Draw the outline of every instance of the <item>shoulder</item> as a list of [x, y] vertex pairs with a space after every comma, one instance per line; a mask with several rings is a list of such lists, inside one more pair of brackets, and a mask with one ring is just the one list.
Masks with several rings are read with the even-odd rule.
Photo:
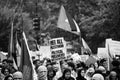
[[63, 80], [63, 78], [61, 77], [59, 78], [57, 79], [59, 80]]
[[70, 80], [76, 80], [72, 77], [70, 77]]

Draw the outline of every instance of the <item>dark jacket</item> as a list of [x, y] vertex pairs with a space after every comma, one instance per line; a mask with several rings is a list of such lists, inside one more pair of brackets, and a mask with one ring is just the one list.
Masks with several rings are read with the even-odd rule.
[[87, 80], [83, 77], [77, 77], [76, 80]]
[[66, 79], [62, 77], [61, 77], [57, 80], [76, 80], [72, 77], [71, 77], [68, 79]]

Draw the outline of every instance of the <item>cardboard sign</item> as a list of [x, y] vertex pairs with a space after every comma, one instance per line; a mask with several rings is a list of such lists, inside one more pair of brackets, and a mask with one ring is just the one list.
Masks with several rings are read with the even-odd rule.
[[54, 61], [58, 60], [62, 60], [65, 59], [66, 53], [66, 44], [63, 38], [63, 37], [59, 38], [55, 38], [50, 40], [50, 44], [51, 54], [51, 59]]

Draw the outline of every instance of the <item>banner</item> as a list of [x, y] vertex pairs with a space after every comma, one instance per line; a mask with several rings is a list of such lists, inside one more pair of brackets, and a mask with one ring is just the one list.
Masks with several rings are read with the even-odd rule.
[[109, 49], [110, 56], [113, 58], [114, 57], [117, 55], [120, 55], [120, 41], [116, 41], [111, 39], [106, 39], [106, 48]]
[[53, 61], [58, 60], [60, 60], [65, 59], [66, 53], [66, 42], [65, 42], [63, 37], [59, 38], [55, 38], [50, 40], [50, 44], [51, 54], [51, 58]]

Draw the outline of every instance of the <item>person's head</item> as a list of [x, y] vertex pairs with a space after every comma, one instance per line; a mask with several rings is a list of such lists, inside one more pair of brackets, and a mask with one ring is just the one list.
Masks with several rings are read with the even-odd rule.
[[118, 60], [116, 60], [112, 61], [113, 68], [114, 67], [119, 67], [120, 63]]
[[117, 80], [117, 73], [115, 71], [111, 71], [110, 74], [109, 78], [110, 76], [110, 80]]
[[52, 67], [48, 69], [48, 73], [47, 74], [48, 78], [52, 78], [56, 75], [56, 71], [52, 68], [54, 67]]
[[100, 65], [105, 67], [106, 66], [106, 62], [107, 60], [106, 59], [102, 59], [101, 61], [100, 59]]
[[41, 60], [37, 59], [33, 61], [33, 64], [37, 67], [41, 66], [40, 65], [40, 61]]
[[78, 72], [78, 77], [84, 77], [85, 75], [85, 70], [83, 69], [79, 69]]
[[94, 68], [95, 70], [95, 66], [92, 62], [89, 67]]
[[2, 68], [2, 73], [6, 76], [8, 76], [10, 73], [10, 69], [6, 68]]
[[95, 72], [94, 68], [89, 68], [86, 73], [87, 73], [87, 75], [91, 77], [94, 73]]
[[96, 73], [98, 74], [94, 74], [92, 77], [92, 80], [104, 80], [104, 77], [100, 74]]
[[71, 70], [69, 69], [65, 69], [63, 73], [63, 78], [68, 79], [71, 77]]
[[46, 80], [47, 78], [47, 68], [44, 66], [39, 66], [37, 70], [38, 76], [38, 80]]
[[68, 67], [71, 71], [74, 70], [75, 70], [75, 64], [72, 62], [68, 62], [67, 65], [68, 63]]
[[4, 80], [13, 80], [13, 76], [9, 75], [7, 76], [6, 76]]
[[47, 69], [49, 69], [53, 66], [50, 64], [48, 64], [46, 65]]
[[23, 80], [23, 76], [22, 72], [18, 71], [14, 73], [13, 74], [13, 79], [16, 80]]
[[13, 66], [13, 60], [8, 60], [8, 64], [9, 66]]
[[3, 67], [7, 67], [8, 65], [8, 60], [6, 59], [5, 58], [2, 62]]
[[64, 72], [65, 69], [69, 67], [68, 66], [67, 62], [63, 61], [60, 62], [61, 67], [61, 71]]
[[59, 62], [53, 62], [52, 64], [53, 68], [56, 72], [59, 71], [59, 66], [60, 66]]
[[106, 70], [103, 66], [99, 66], [98, 68], [99, 72], [100, 70], [102, 74], [106, 74]]

